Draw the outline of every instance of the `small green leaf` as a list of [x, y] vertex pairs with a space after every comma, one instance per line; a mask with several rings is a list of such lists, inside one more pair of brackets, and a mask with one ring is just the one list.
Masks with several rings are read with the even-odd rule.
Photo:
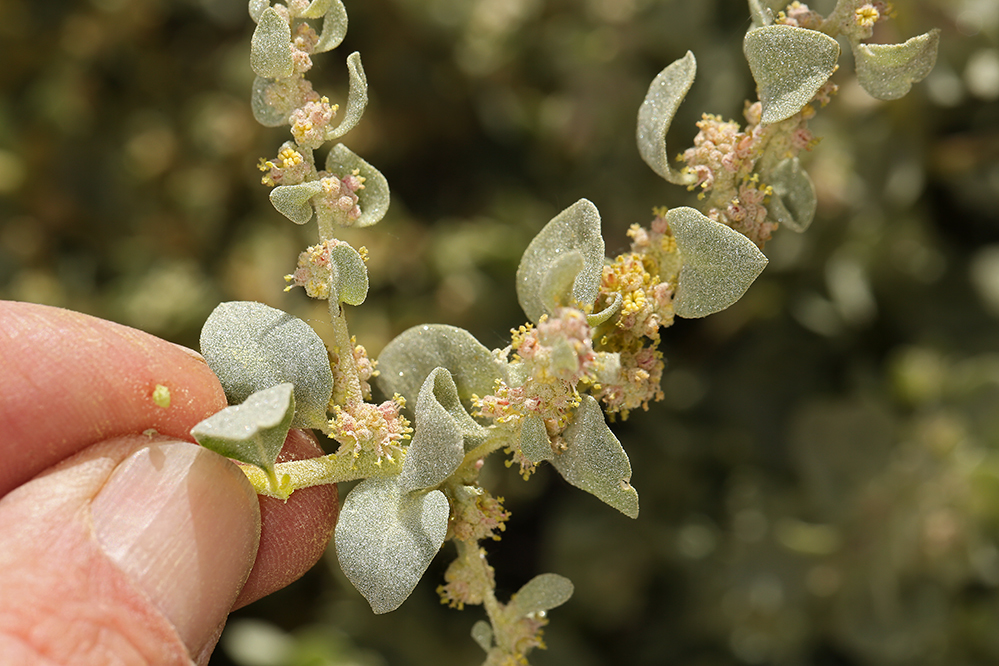
[[637, 491], [630, 485], [631, 471], [630, 461], [622, 446], [606, 424], [603, 413], [595, 399], [589, 395], [582, 395], [581, 402], [574, 415], [573, 420], [563, 433], [566, 450], [554, 456], [551, 462], [564, 479], [573, 485], [591, 494], [630, 517], [636, 518], [639, 511]]
[[798, 157], [781, 160], [766, 179], [775, 191], [768, 205], [768, 210], [778, 223], [798, 232], [804, 232], [813, 220], [817, 205], [815, 188], [807, 173], [801, 166]]
[[549, 436], [543, 419], [538, 414], [528, 414], [521, 419], [519, 444], [522, 454], [531, 462], [536, 464], [544, 460], [551, 460], [554, 455], [552, 450]]
[[248, 7], [249, 14], [254, 22], [258, 23], [263, 12], [270, 7], [270, 0], [249, 0]]
[[257, 466], [264, 470], [270, 481], [272, 490], [279, 488], [274, 465], [287, 437], [295, 410], [294, 387], [291, 383], [284, 383], [251, 394], [241, 405], [228, 407], [197, 424], [190, 432], [199, 444], [228, 458]]
[[587, 324], [592, 327], [596, 327], [606, 321], [611, 317], [618, 312], [623, 302], [623, 296], [618, 292], [614, 292], [612, 302], [599, 312], [587, 315]]
[[291, 427], [328, 429], [326, 410], [332, 392], [333, 381], [328, 354], [323, 342], [307, 323], [291, 315], [257, 302], [227, 302], [219, 305], [208, 318], [201, 332], [201, 350], [209, 365], [219, 378], [230, 404], [239, 404], [257, 391], [285, 382], [294, 384], [296, 411]]
[[466, 330], [451, 326], [435, 324], [412, 327], [395, 338], [386, 346], [378, 357], [379, 376], [376, 381], [383, 392], [389, 396], [397, 393], [405, 398], [411, 407], [415, 405], [425, 380], [435, 368], [441, 367], [450, 371], [459, 397], [465, 405], [469, 405], [473, 394], [484, 396], [494, 393], [497, 380], [504, 378], [503, 364]]
[[411, 593], [443, 543], [450, 513], [448, 501], [441, 491], [435, 490], [425, 494], [404, 492], [393, 478], [369, 478], [356, 485], [344, 500], [335, 529], [335, 540], [337, 555], [344, 574], [369, 603], [376, 615], [397, 609]]
[[322, 53], [334, 49], [342, 43], [348, 29], [348, 17], [344, 6], [341, 0], [332, 0], [331, 4], [324, 17], [322, 29], [314, 53]]
[[356, 306], [364, 302], [369, 286], [367, 270], [364, 261], [358, 252], [353, 247], [346, 243], [338, 243], [330, 249], [330, 256], [332, 291], [338, 302]]
[[473, 626], [471, 630], [471, 635], [473, 639], [484, 651], [488, 653], [492, 647], [493, 643], [493, 634], [491, 625], [487, 621], [479, 620]]
[[574, 304], [573, 293], [574, 284], [577, 277], [584, 268], [585, 264], [583, 254], [577, 250], [572, 250], [556, 258], [543, 278], [539, 291], [544, 311], [552, 314], [557, 308]]
[[636, 134], [638, 149], [643, 160], [658, 174], [671, 183], [682, 185], [690, 185], [697, 180], [693, 174], [685, 174], [671, 168], [665, 138], [676, 112], [693, 83], [696, 73], [696, 59], [689, 50], [684, 57], [675, 61], [660, 72], [653, 81], [639, 110]]
[[348, 55], [347, 62], [349, 77], [349, 87], [347, 105], [343, 118], [336, 128], [328, 131], [326, 137], [328, 141], [339, 139], [353, 128], [358, 123], [364, 112], [368, 99], [367, 80], [362, 66], [359, 51]]
[[901, 44], [853, 44], [856, 66], [856, 71], [859, 83], [872, 96], [881, 100], [896, 100], [907, 94], [912, 84], [925, 78], [931, 71], [936, 61], [939, 43], [939, 30], [935, 29], [927, 33], [912, 38]]
[[310, 199], [321, 191], [322, 186], [319, 181], [311, 181], [294, 185], [284, 185], [278, 186], [271, 190], [269, 197], [271, 202], [275, 209], [297, 224], [301, 225], [306, 223], [312, 218], [313, 208]]
[[309, 6], [302, 12], [301, 17], [308, 19], [316, 19], [324, 16], [330, 8], [333, 0], [312, 0]]
[[797, 114], [814, 96], [836, 69], [840, 51], [839, 42], [821, 32], [788, 25], [770, 25], [749, 31], [744, 38], [743, 50], [758, 88], [762, 109], [762, 123], [767, 124], [779, 122]]
[[294, 72], [291, 41], [291, 31], [289, 23], [277, 13], [273, 7], [269, 7], [262, 12], [251, 40], [251, 68], [257, 76], [272, 79], [289, 78]]
[[667, 219], [684, 262], [679, 275], [677, 289], [673, 303], [675, 315], [686, 318], [698, 318], [723, 310], [733, 304], [741, 297], [767, 264], [767, 259], [755, 244], [743, 235], [723, 224], [711, 220], [693, 208], [679, 207], [668, 210]]
[[564, 604], [573, 595], [574, 587], [569, 578], [551, 573], [536, 576], [523, 586], [511, 599], [508, 609], [514, 617], [521, 617], [546, 611]]
[[[591, 202], [585, 199], [581, 199], [551, 220], [534, 238], [524, 253], [517, 271], [517, 291], [519, 303], [530, 320], [537, 323], [542, 315], [547, 313], [544, 289], [546, 285], [550, 289], [566, 278], [562, 273], [568, 267], [563, 256], [576, 251], [582, 256], [583, 265], [574, 278], [572, 292], [572, 297], [580, 306], [592, 304], [598, 296], [604, 258], [604, 243], [601, 233], [599, 212]], [[553, 270], [557, 274], [548, 277]]]
[[387, 212], [390, 202], [390, 194], [387, 179], [373, 166], [358, 156], [342, 144], [336, 144], [327, 155], [325, 170], [342, 178], [351, 174], [356, 170], [360, 176], [364, 178], [363, 189], [356, 192], [359, 198], [358, 204], [361, 210], [361, 216], [352, 222], [345, 217], [341, 220], [336, 220], [341, 226], [364, 227], [370, 226], [381, 220]]
[[403, 490], [410, 491], [436, 486], [449, 477], [461, 464], [466, 450], [475, 447], [466, 445], [467, 439], [477, 444], [485, 436], [485, 429], [472, 419], [461, 404], [454, 381], [446, 369], [438, 367], [428, 375], [421, 389], [416, 406], [416, 423], [412, 442], [408, 449], [398, 483]]
[[255, 120], [266, 127], [277, 127], [288, 124], [288, 119], [294, 108], [294, 100], [286, 81], [279, 81], [257, 76], [253, 83], [251, 95], [251, 107]]

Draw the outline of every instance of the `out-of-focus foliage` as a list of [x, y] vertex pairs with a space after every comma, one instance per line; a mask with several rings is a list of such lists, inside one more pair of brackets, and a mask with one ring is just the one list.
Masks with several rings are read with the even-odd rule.
[[[576, 584], [573, 600], [557, 609], [536, 664], [982, 664], [999, 662], [999, 145], [999, 7], [990, 0], [898, 0], [898, 15], [874, 39], [893, 44], [939, 26], [941, 55], [934, 71], [902, 100], [878, 103], [858, 86], [848, 57], [835, 77], [841, 92], [812, 122], [821, 144], [802, 160], [815, 183], [819, 209], [807, 235], [780, 229], [765, 250], [771, 263], [741, 301], [723, 313], [673, 326], [663, 335], [665, 400], [613, 427], [628, 450], [643, 504], [637, 523], [571, 489], [554, 473], [527, 485], [503, 466], [488, 470], [516, 519], [492, 550], [501, 595], [512, 593], [541, 571], [558, 571]], [[350, 232], [349, 242], [369, 248], [370, 291], [364, 307], [349, 311], [352, 330], [373, 355], [394, 335], [425, 320], [465, 327], [495, 346], [520, 319], [513, 279], [519, 257], [539, 228], [572, 201], [585, 197], [600, 207], [609, 254], [627, 248], [626, 227], [650, 221], [652, 206], [690, 204], [686, 190], [667, 185], [641, 162], [633, 138], [637, 109], [655, 73], [691, 49], [700, 74], [669, 130], [671, 151], [689, 146], [701, 111], [736, 118], [753, 90], [741, 47], [749, 12], [738, 0], [347, 0], [351, 21], [342, 52], [361, 51], [371, 95], [366, 116], [343, 142], [380, 168], [393, 188], [393, 207], [379, 226]], [[256, 125], [250, 112], [249, 21], [243, 0], [0, 0], [0, 297], [56, 304], [111, 318], [195, 347], [200, 325], [220, 300], [260, 300], [317, 324], [326, 317], [302, 296], [281, 292], [300, 248], [312, 241], [272, 209], [255, 164], [284, 136]], [[319, 566], [300, 583], [245, 609], [215, 658], [219, 664], [471, 664], [483, 656], [467, 634], [480, 615], [442, 608], [434, 591], [444, 567], [436, 561], [411, 598], [396, 612], [376, 617], [333, 566]], [[325, 58], [313, 78], [320, 93], [343, 105], [347, 91], [345, 67]], [[236, 641], [270, 645], [270, 652], [234, 649]]]

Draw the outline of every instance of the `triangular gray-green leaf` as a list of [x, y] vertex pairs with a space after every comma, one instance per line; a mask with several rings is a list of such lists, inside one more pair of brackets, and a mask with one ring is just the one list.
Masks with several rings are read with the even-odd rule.
[[393, 478], [369, 478], [356, 485], [344, 500], [335, 529], [336, 552], [344, 574], [378, 614], [391, 611], [400, 606], [411, 593], [443, 543], [446, 533], [450, 510], [449, 504], [442, 491], [436, 490], [426, 493], [411, 493], [403, 491]]
[[228, 458], [257, 466], [265, 471], [274, 490], [278, 484], [274, 469], [276, 459], [282, 449], [290, 427], [295, 409], [294, 386], [287, 382], [253, 393], [242, 404], [228, 407], [199, 423], [191, 430], [191, 434], [199, 444]]
[[768, 203], [768, 210], [778, 223], [797, 232], [804, 232], [813, 220], [817, 205], [815, 188], [808, 174], [801, 166], [798, 157], [781, 160], [766, 179], [775, 192]]
[[825, 83], [836, 69], [840, 51], [838, 42], [824, 33], [799, 27], [781, 24], [767, 26], [748, 31], [744, 39], [743, 49], [758, 88], [762, 109], [762, 123], [767, 124], [779, 122], [787, 119], [799, 112]]
[[517, 271], [516, 284], [519, 303], [530, 320], [536, 323], [546, 312], [544, 287], [565, 279], [561, 274], [557, 280], [547, 277], [550, 271], [555, 270], [560, 273], [567, 267], [561, 263], [563, 256], [571, 252], [579, 252], [583, 260], [582, 269], [574, 276], [572, 298], [581, 306], [591, 305], [598, 296], [604, 258], [604, 243], [601, 233], [599, 212], [591, 202], [585, 199], [581, 199], [551, 220], [534, 238], [524, 253]]
[[403, 490], [410, 491], [436, 486], [449, 477], [461, 465], [467, 447], [466, 437], [478, 443], [485, 436], [485, 429], [472, 419], [461, 404], [453, 379], [447, 370], [439, 367], [429, 374], [421, 389], [416, 406], [414, 435], [407, 452], [398, 482]]
[[645, 98], [639, 109], [636, 136], [639, 153], [644, 161], [658, 174], [672, 184], [689, 185], [696, 181], [694, 174], [687, 174], [674, 170], [670, 165], [665, 139], [675, 114], [690, 88], [696, 75], [696, 59], [689, 50], [684, 57], [675, 61], [662, 70], [651, 83]]
[[306, 223], [312, 218], [313, 208], [310, 199], [321, 191], [322, 185], [320, 181], [311, 181], [294, 185], [286, 185], [278, 186], [271, 190], [269, 198], [275, 209], [297, 224], [301, 225]]
[[767, 259], [755, 244], [745, 236], [725, 225], [711, 220], [693, 208], [680, 207], [669, 210], [666, 217], [683, 260], [673, 304], [675, 315], [686, 318], [698, 318], [726, 309], [741, 297], [767, 264]]
[[481, 397], [495, 392], [497, 380], [503, 379], [505, 374], [502, 363], [466, 330], [448, 325], [428, 324], [410, 328], [392, 340], [382, 351], [378, 358], [379, 375], [377, 379], [378, 386], [388, 396], [398, 393], [406, 399], [410, 408], [414, 408], [425, 379], [437, 367], [447, 368], [453, 378], [459, 397], [465, 405], [470, 405], [473, 393]]
[[857, 44], [853, 45], [858, 80], [862, 87], [873, 97], [883, 100], [896, 100], [907, 94], [912, 84], [925, 78], [931, 71], [936, 61], [939, 43], [939, 30], [935, 29], [927, 33], [912, 38], [901, 44]]
[[251, 40], [251, 48], [250, 61], [253, 72], [258, 76], [271, 79], [276, 79], [290, 77], [294, 72], [294, 65], [292, 53], [290, 24], [271, 6], [261, 13]]
[[608, 427], [601, 409], [593, 397], [584, 394], [571, 422], [562, 435], [567, 449], [555, 455], [551, 463], [567, 482], [591, 494], [630, 517], [636, 518], [639, 511], [638, 493], [630, 484], [632, 471], [628, 457], [620, 443]]
[[358, 204], [361, 210], [361, 215], [358, 219], [350, 221], [345, 218], [339, 222], [342, 226], [363, 227], [371, 226], [381, 220], [387, 212], [390, 202], [390, 194], [387, 179], [372, 165], [358, 156], [341, 143], [334, 145], [327, 156], [325, 170], [343, 179], [356, 171], [364, 179], [363, 188], [356, 192], [359, 198]]
[[536, 576], [526, 583], [512, 598], [507, 608], [514, 617], [521, 617], [546, 611], [564, 604], [573, 594], [574, 586], [568, 578], [552, 573], [547, 573]]
[[219, 378], [230, 404], [243, 403], [252, 393], [286, 382], [294, 384], [296, 412], [291, 427], [327, 429], [326, 409], [332, 392], [333, 380], [327, 351], [323, 342], [307, 323], [291, 315], [257, 302], [225, 302], [215, 308], [201, 331], [201, 352], [211, 368]]

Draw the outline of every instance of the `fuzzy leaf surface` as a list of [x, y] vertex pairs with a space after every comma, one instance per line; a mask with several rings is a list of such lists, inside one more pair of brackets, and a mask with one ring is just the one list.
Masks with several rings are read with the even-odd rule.
[[349, 78], [349, 87], [347, 105], [343, 118], [336, 128], [327, 133], [326, 140], [335, 140], [343, 136], [357, 124], [362, 116], [368, 102], [368, 92], [366, 75], [362, 66], [359, 52], [354, 52], [348, 56], [347, 63]]
[[295, 72], [292, 53], [290, 24], [276, 12], [273, 7], [268, 7], [261, 13], [251, 40], [251, 49], [250, 62], [253, 72], [258, 76], [271, 79], [289, 78]]
[[366, 297], [369, 285], [367, 269], [364, 261], [356, 249], [346, 243], [340, 243], [331, 248], [330, 255], [332, 290], [338, 302], [345, 303], [356, 306], [362, 304]]
[[675, 315], [686, 318], [698, 318], [723, 310], [733, 304], [741, 297], [767, 264], [767, 259], [755, 244], [745, 236], [725, 225], [711, 220], [693, 208], [680, 207], [669, 210], [666, 217], [684, 261], [679, 276], [674, 305]]
[[538, 414], [529, 414], [523, 417], [521, 424], [519, 445], [524, 456], [531, 462], [536, 464], [544, 460], [551, 460], [554, 455], [544, 421]]
[[662, 70], [654, 79], [639, 110], [636, 137], [639, 152], [643, 160], [658, 174], [671, 183], [682, 185], [692, 184], [696, 179], [695, 175], [681, 173], [671, 167], [665, 139], [676, 112], [693, 83], [696, 73], [696, 59], [689, 50], [684, 57], [675, 61]]
[[881, 100], [893, 100], [901, 98], [908, 93], [913, 83], [923, 80], [931, 71], [936, 61], [939, 43], [939, 30], [935, 29], [927, 33], [912, 38], [901, 44], [855, 44], [853, 48], [856, 64], [856, 71], [859, 83], [872, 96]]
[[471, 637], [484, 651], [488, 653], [492, 647], [493, 643], [493, 633], [491, 625], [487, 621], [479, 620], [473, 626], [471, 630]]
[[774, 168], [767, 179], [774, 191], [768, 206], [769, 211], [779, 223], [797, 232], [803, 232], [808, 228], [813, 220], [817, 205], [815, 188], [808, 174], [801, 166], [798, 157], [784, 159]]
[[410, 328], [392, 340], [383, 350], [378, 358], [379, 375], [376, 381], [387, 397], [397, 393], [405, 398], [411, 407], [416, 404], [424, 382], [433, 370], [439, 367], [447, 369], [452, 377], [460, 400], [467, 405], [471, 403], [472, 394], [483, 396], [493, 394], [497, 380], [503, 379], [505, 374], [501, 362], [466, 330], [448, 325], [428, 324]]
[[190, 432], [199, 444], [228, 458], [260, 467], [267, 473], [273, 487], [277, 486], [274, 464], [284, 444], [295, 411], [294, 386], [287, 382], [253, 393], [242, 404], [228, 407], [199, 423]]
[[290, 96], [283, 96], [272, 93], [284, 84], [267, 78], [257, 76], [253, 82], [251, 94], [251, 107], [255, 120], [265, 127], [278, 127], [287, 124], [289, 116], [294, 109], [294, 105]]
[[348, 17], [344, 6], [341, 0], [332, 0], [325, 14], [321, 31], [314, 53], [320, 53], [330, 51], [341, 44], [347, 32], [348, 26]]
[[574, 590], [574, 586], [568, 578], [552, 573], [547, 573], [536, 576], [529, 581], [513, 596], [508, 607], [512, 615], [516, 617], [521, 617], [555, 608], [569, 600]]
[[632, 518], [636, 518], [639, 511], [638, 493], [630, 484], [632, 471], [628, 457], [620, 443], [606, 424], [603, 412], [594, 398], [584, 394], [571, 422], [563, 434], [567, 449], [553, 457], [551, 463], [567, 482], [587, 492]]
[[310, 199], [321, 191], [322, 186], [319, 181], [311, 181], [294, 185], [281, 185], [272, 189], [269, 196], [270, 201], [276, 210], [295, 223], [301, 225], [305, 224], [312, 218], [313, 208]]
[[254, 22], [258, 23], [263, 12], [270, 7], [270, 0], [249, 0], [248, 7], [249, 14]]
[[393, 478], [369, 478], [356, 485], [344, 500], [335, 530], [335, 540], [337, 555], [344, 574], [369, 603], [376, 615], [397, 609], [411, 593], [444, 542], [450, 510], [446, 497], [439, 489], [426, 493], [409, 493], [402, 490]]
[[333, 382], [329, 359], [324, 343], [307, 323], [291, 315], [257, 302], [225, 302], [215, 308], [201, 331], [201, 352], [211, 368], [219, 378], [230, 404], [243, 403], [252, 393], [286, 382], [293, 384], [296, 410], [291, 427], [327, 429], [326, 409], [332, 392]]
[[342, 226], [363, 227], [371, 226], [381, 220], [387, 212], [390, 202], [389, 186], [386, 178], [372, 165], [355, 154], [343, 144], [336, 144], [328, 154], [325, 165], [326, 171], [343, 178], [351, 174], [356, 170], [364, 179], [363, 188], [356, 193], [359, 198], [358, 204], [361, 210], [361, 215], [358, 219], [351, 221], [344, 217], [335, 221]]
[[485, 429], [473, 420], [461, 404], [454, 381], [446, 369], [438, 367], [428, 375], [421, 389], [416, 406], [416, 422], [413, 438], [406, 455], [398, 482], [403, 490], [410, 491], [436, 486], [449, 477], [461, 464], [466, 448], [466, 437], [478, 442], [485, 435]]
[[840, 52], [839, 44], [835, 39], [817, 31], [786, 25], [769, 25], [748, 32], [744, 39], [743, 49], [758, 88], [762, 109], [762, 123], [769, 124], [786, 120], [800, 111], [835, 71]]
[[[545, 287], [556, 288], [567, 279], [566, 270], [575, 261], [562, 258], [575, 251], [582, 256], [582, 266], [573, 278], [572, 297], [578, 305], [589, 305], [594, 302], [599, 292], [604, 256], [604, 243], [601, 233], [600, 215], [595, 206], [587, 199], [581, 199], [551, 220], [535, 237], [523, 254], [517, 273], [517, 292], [520, 305], [531, 321], [537, 323], [542, 315], [550, 312], [546, 303]], [[568, 307], [574, 303], [560, 303]]]

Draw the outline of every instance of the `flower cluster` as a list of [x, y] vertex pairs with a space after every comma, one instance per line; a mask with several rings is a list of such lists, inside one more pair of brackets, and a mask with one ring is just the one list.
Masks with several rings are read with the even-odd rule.
[[640, 407], [647, 411], [649, 402], [661, 400], [664, 396], [660, 385], [665, 365], [662, 353], [652, 347], [644, 346], [632, 351], [620, 352], [620, 365], [616, 379], [602, 382], [594, 386], [594, 397], [604, 403], [607, 411], [610, 415], [619, 414], [622, 419], [627, 419], [630, 411]]
[[403, 449], [401, 443], [410, 437], [412, 430], [407, 419], [400, 414], [404, 401], [397, 397], [377, 405], [361, 402], [349, 405], [346, 409], [338, 405], [333, 406], [334, 416], [330, 421], [330, 437], [340, 444], [337, 455], [350, 454], [357, 458], [364, 451], [372, 452], [378, 459], [394, 460], [396, 455], [402, 453]]
[[359, 171], [355, 170], [351, 173], [342, 178], [324, 171], [319, 173], [321, 188], [320, 192], [311, 200], [320, 224], [327, 225], [335, 222], [341, 226], [348, 226], [362, 215], [357, 192], [364, 189], [365, 178], [359, 175]]
[[776, 24], [783, 24], [815, 30], [819, 30], [824, 20], [822, 15], [810, 9], [807, 5], [795, 0], [782, 11], [780, 11], [774, 21]]
[[491, 590], [495, 588], [494, 569], [485, 562], [485, 551], [477, 548], [477, 553], [482, 562], [469, 563], [467, 557], [459, 557], [450, 564], [444, 574], [445, 584], [438, 586], [436, 590], [441, 599], [441, 603], [460, 610], [467, 604], [476, 605], [483, 603], [485, 590]]
[[297, 149], [295, 143], [288, 141], [283, 144], [276, 158], [269, 160], [261, 159], [257, 168], [265, 173], [261, 180], [262, 184], [271, 187], [279, 185], [293, 185], [301, 183], [312, 173], [314, 167], [311, 161]]
[[480, 487], [474, 486], [461, 486], [455, 493], [461, 497], [455, 497], [452, 503], [452, 513], [449, 524], [449, 536], [469, 542], [475, 542], [489, 538], [496, 540], [500, 539], [498, 532], [504, 531], [510, 514], [502, 505], [503, 497], [494, 497]]

